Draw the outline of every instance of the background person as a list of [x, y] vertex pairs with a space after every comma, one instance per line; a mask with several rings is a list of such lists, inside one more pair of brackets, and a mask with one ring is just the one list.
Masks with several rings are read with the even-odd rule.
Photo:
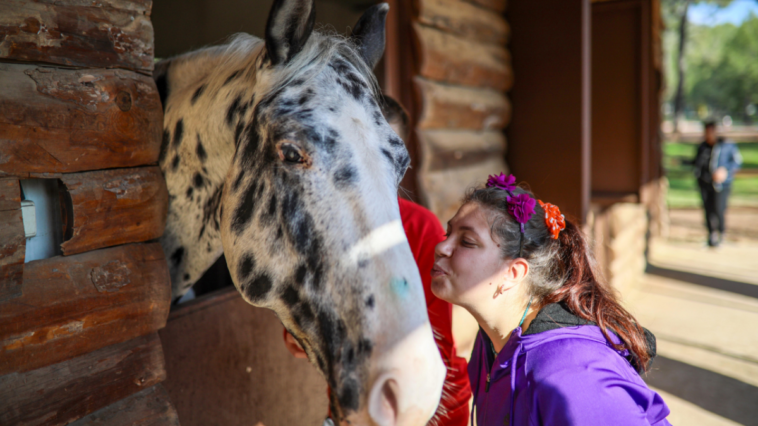
[[691, 162], [694, 166], [694, 173], [697, 180], [705, 215], [705, 222], [708, 232], [708, 245], [714, 247], [722, 243], [725, 230], [725, 213], [733, 179], [742, 162], [741, 156], [737, 147], [733, 142], [717, 136], [715, 121], [704, 121], [704, 141], [699, 144], [695, 158]]
[[432, 290], [438, 297], [466, 308], [479, 323], [480, 329], [469, 364], [469, 376], [474, 398], [474, 413], [479, 426], [508, 425], [670, 425], [666, 418], [670, 412], [660, 395], [648, 388], [637, 372], [647, 370], [654, 355], [655, 340], [618, 302], [610, 287], [598, 278], [593, 268], [594, 260], [578, 226], [564, 219], [557, 207], [536, 201], [531, 193], [515, 186], [515, 177], [491, 176], [487, 187], [473, 191], [449, 223], [446, 240], [437, 245], [435, 266], [432, 271]]

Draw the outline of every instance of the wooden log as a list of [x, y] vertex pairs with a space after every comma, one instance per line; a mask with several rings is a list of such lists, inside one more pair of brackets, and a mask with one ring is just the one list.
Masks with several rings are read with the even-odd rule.
[[418, 22], [480, 42], [501, 46], [506, 46], [510, 34], [509, 25], [502, 15], [496, 12], [479, 7], [462, 0], [417, 0], [414, 2]]
[[163, 354], [158, 334], [152, 334], [107, 347], [63, 362], [23, 373], [11, 373], [0, 377], [0, 424], [7, 425], [50, 426], [65, 425], [163, 381], [166, 377]]
[[504, 158], [506, 146], [506, 139], [504, 134], [499, 131], [476, 132], [468, 131], [436, 130], [418, 131], [419, 142], [422, 148], [422, 173], [475, 165], [494, 157]]
[[419, 180], [425, 199], [425, 203], [441, 222], [445, 223], [453, 217], [459, 207], [462, 196], [468, 189], [484, 184], [488, 174], [496, 174], [500, 172], [508, 173], [508, 169], [502, 157], [496, 156], [469, 166], [423, 173], [419, 173]]
[[481, 131], [483, 130], [502, 129], [507, 125], [510, 119], [511, 108], [510, 103], [504, 94], [496, 91], [485, 89], [475, 89], [458, 86], [443, 85], [417, 77], [414, 80], [421, 107], [420, 118], [416, 128], [420, 130], [433, 129], [465, 129]]
[[507, 0], [465, 0], [478, 6], [494, 11], [498, 13], [504, 13], [507, 8]]
[[21, 64], [0, 64], [0, 174], [28, 177], [29, 173], [64, 173], [111, 168], [140, 166], [157, 162], [161, 143], [163, 115], [160, 100], [155, 83], [151, 78], [131, 71], [94, 69], [84, 70], [60, 69]]
[[104, 425], [113, 426], [179, 426], [179, 420], [176, 411], [170, 401], [168, 393], [162, 385], [158, 384], [99, 410], [70, 424], [70, 426], [100, 426]]
[[72, 256], [62, 256], [29, 262], [24, 265], [23, 296], [0, 304], [0, 374], [28, 371], [53, 364], [110, 345], [150, 333], [164, 327], [169, 311], [171, 293], [166, 259], [159, 243], [126, 245]]
[[63, 255], [69, 255], [121, 244], [146, 241], [160, 237], [164, 231], [168, 206], [168, 194], [164, 178], [159, 168], [152, 166], [139, 168], [109, 170], [52, 176], [60, 179], [69, 192], [72, 202], [73, 224], [70, 238], [61, 245]]
[[154, 48], [153, 43], [153, 29], [150, 19], [152, 0], [103, 0], [92, 2], [79, 0], [45, 1], [7, 0], [0, 2], [0, 58], [32, 62], [42, 62], [68, 66], [83, 67], [125, 68], [149, 74], [153, 71]]
[[418, 41], [420, 53], [419, 66], [419, 74], [428, 79], [458, 85], [492, 88], [499, 91], [506, 91], [512, 86], [513, 75], [510, 63], [510, 55], [504, 46], [496, 46], [473, 42], [451, 34], [426, 26], [413, 24], [414, 33]]
[[19, 181], [14, 178], [0, 179], [0, 302], [19, 297], [22, 293], [22, 281], [25, 256], [26, 242], [21, 210], [20, 205], [20, 188]]

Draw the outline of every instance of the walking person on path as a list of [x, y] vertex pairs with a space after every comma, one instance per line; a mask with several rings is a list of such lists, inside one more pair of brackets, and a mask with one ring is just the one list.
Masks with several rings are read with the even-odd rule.
[[446, 239], [436, 246], [431, 289], [439, 298], [464, 307], [475, 317], [480, 328], [468, 368], [473, 398], [472, 423], [481, 426], [593, 425], [636, 426], [671, 426], [666, 419], [670, 411], [659, 394], [648, 388], [639, 374], [648, 369], [655, 354], [655, 339], [619, 303], [611, 287], [594, 272], [595, 262], [580, 228], [561, 214], [558, 207], [535, 199], [532, 193], [515, 185], [515, 177], [502, 175], [489, 177], [487, 187], [468, 193], [462, 206], [448, 224]]
[[725, 213], [733, 179], [741, 165], [742, 159], [736, 144], [731, 141], [717, 136], [715, 121], [705, 121], [704, 126], [704, 141], [700, 143], [695, 158], [689, 163], [693, 165], [703, 203], [705, 222], [708, 232], [708, 246], [717, 247], [723, 240], [725, 229]]

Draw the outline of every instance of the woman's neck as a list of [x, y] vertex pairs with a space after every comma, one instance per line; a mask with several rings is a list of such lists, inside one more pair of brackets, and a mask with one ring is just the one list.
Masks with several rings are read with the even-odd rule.
[[492, 342], [494, 350], [499, 353], [508, 341], [514, 329], [518, 327], [523, 317], [523, 323], [521, 323], [522, 330], [526, 330], [538, 312], [538, 310], [533, 302], [524, 316], [524, 314], [529, 304], [529, 299], [516, 303], [507, 303], [490, 305], [491, 309], [487, 311], [468, 309], [473, 316]]

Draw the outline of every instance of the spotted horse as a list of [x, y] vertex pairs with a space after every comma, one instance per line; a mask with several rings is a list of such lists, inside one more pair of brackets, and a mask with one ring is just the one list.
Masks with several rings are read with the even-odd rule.
[[409, 163], [408, 151], [385, 117], [387, 102], [379, 93], [371, 70], [383, 54], [387, 3], [368, 8], [348, 37], [314, 31], [315, 13], [314, 0], [275, 0], [269, 15], [264, 40], [245, 34], [236, 35], [226, 44], [201, 49], [157, 63], [154, 75], [164, 105], [164, 136], [159, 162], [169, 189], [169, 215], [162, 244], [168, 258], [174, 298], [182, 296], [223, 253], [234, 284], [248, 303], [273, 310], [329, 383], [332, 421], [354, 425], [424, 425], [432, 417], [440, 398], [445, 372], [428, 319], [420, 277], [401, 225], [396, 192]]

